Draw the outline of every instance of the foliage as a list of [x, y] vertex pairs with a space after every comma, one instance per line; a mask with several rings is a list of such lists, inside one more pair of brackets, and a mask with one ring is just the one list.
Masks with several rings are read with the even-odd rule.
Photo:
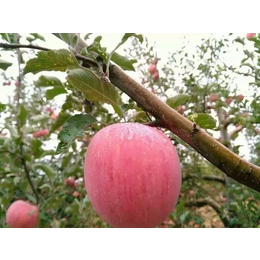
[[[238, 140], [243, 136], [250, 146], [250, 160], [259, 165], [260, 101], [259, 89], [260, 83], [260, 37], [249, 40], [254, 46], [251, 51], [246, 48], [247, 39], [236, 38], [231, 33], [221, 38], [203, 39], [195, 52], [191, 53], [188, 44], [178, 51], [171, 54], [167, 61], [158, 61], [159, 79], [154, 79], [148, 70], [149, 65], [158, 58], [155, 50], [141, 34], [125, 34], [111, 53], [107, 53], [106, 47], [102, 47], [102, 36], [94, 38], [89, 34], [85, 36], [89, 46], [82, 49], [80, 54], [98, 64], [96, 68], [84, 68], [73, 51], [79, 41], [79, 37], [68, 34], [59, 34], [60, 38], [70, 45], [67, 49], [47, 51], [9, 50], [10, 59], [0, 57], [0, 91], [4, 88], [13, 88], [13, 94], [8, 101], [0, 103], [0, 151], [3, 156], [0, 157], [0, 227], [6, 227], [5, 216], [8, 207], [14, 200], [23, 199], [39, 205], [40, 213], [39, 227], [110, 227], [97, 216], [88, 199], [83, 181], [83, 172], [84, 156], [88, 145], [94, 134], [105, 126], [119, 122], [146, 122], [153, 118], [128, 97], [109, 82], [107, 71], [110, 61], [114, 62], [125, 70], [134, 70], [144, 86], [185, 117], [198, 125], [236, 153], [243, 157], [243, 145]], [[209, 163], [178, 137], [169, 132], [165, 131], [178, 150], [182, 168], [183, 182], [180, 197], [176, 208], [162, 226], [172, 227], [259, 227], [260, 194], [235, 182], [229, 183], [224, 174]], [[46, 39], [39, 34], [33, 33], [29, 35], [1, 34], [1, 43], [18, 43], [26, 41], [30, 44], [40, 43]], [[229, 64], [227, 57], [231, 52], [242, 56], [241, 63], [236, 66]], [[131, 41], [130, 47], [125, 50], [125, 55], [114, 52], [127, 41]], [[37, 138], [33, 137], [33, 132], [48, 128], [50, 134]], [[246, 94], [239, 92], [241, 78], [248, 79]], [[71, 187], [64, 181], [69, 177], [73, 177], [76, 181], [76, 187]], [[19, 71], [14, 79], [10, 74], [10, 70], [18, 63]], [[209, 99], [212, 93], [217, 95], [216, 102]], [[236, 99], [239, 94], [246, 95], [242, 101]], [[231, 103], [226, 100], [231, 97], [233, 98]], [[239, 126], [243, 126], [241, 130], [235, 131]], [[16, 60], [11, 58], [15, 54]], [[77, 197], [75, 191], [79, 192]]]

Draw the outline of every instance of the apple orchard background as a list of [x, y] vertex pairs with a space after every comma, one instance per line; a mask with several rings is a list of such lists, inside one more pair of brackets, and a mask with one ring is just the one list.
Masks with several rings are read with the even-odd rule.
[[[95, 133], [107, 125], [122, 121], [111, 105], [85, 99], [80, 91], [72, 91], [66, 80], [66, 73], [48, 71], [23, 76], [22, 72], [27, 61], [33, 58], [39, 50], [27, 48], [19, 49], [2, 49], [0, 55], [0, 154], [0, 204], [0, 227], [6, 227], [5, 216], [8, 206], [16, 200], [23, 199], [38, 205], [40, 213], [39, 227], [94, 227], [98, 228], [109, 227], [94, 211], [89, 201], [83, 182], [83, 171], [84, 158], [89, 142]], [[246, 33], [236, 34], [204, 34], [143, 34], [145, 40], [141, 43], [138, 38], [129, 38], [127, 42], [116, 51], [133, 63], [122, 64], [128, 69], [128, 74], [188, 119], [192, 120], [194, 114], [201, 114], [200, 126], [234, 152], [254, 164], [259, 165], [259, 136], [260, 130], [259, 111], [259, 48], [257, 38], [246, 39]], [[166, 130], [165, 134], [170, 137], [179, 154], [182, 170], [182, 187], [177, 205], [167, 220], [158, 227], [164, 228], [191, 227], [256, 227], [260, 225], [259, 193], [236, 182], [226, 178], [224, 174], [171, 132]], [[65, 34], [60, 35], [62, 39], [50, 34], [1, 34], [0, 43], [18, 43], [27, 45], [31, 44], [52, 49], [68, 48], [68, 43], [72, 40]], [[73, 115], [87, 113], [99, 119], [99, 123], [93, 124], [90, 129], [79, 131], [70, 144], [56, 152], [60, 141], [58, 136], [64, 123]], [[128, 122], [144, 123], [151, 120], [146, 113], [125, 94], [119, 92], [124, 104], [122, 108]], [[121, 40], [123, 34], [94, 34], [84, 38], [90, 47], [98, 43], [110, 53]], [[153, 77], [148, 70], [150, 65], [156, 58], [160, 59], [157, 64], [159, 77]], [[18, 120], [24, 123], [21, 128], [17, 127]], [[48, 129], [43, 135], [34, 133]], [[226, 124], [225, 130], [220, 127]], [[97, 38], [100, 35], [104, 38]]]

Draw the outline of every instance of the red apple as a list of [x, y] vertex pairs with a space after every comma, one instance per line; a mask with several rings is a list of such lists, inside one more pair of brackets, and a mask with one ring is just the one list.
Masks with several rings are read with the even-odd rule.
[[233, 99], [233, 97], [228, 97], [225, 101], [227, 105], [230, 105], [232, 103]]
[[72, 177], [70, 177], [65, 180], [65, 184], [73, 188], [75, 188], [76, 187], [74, 178]]
[[16, 87], [20, 87], [20, 83], [17, 79], [15, 82], [15, 85]]
[[34, 133], [33, 132], [33, 137], [36, 138], [37, 138], [48, 135], [49, 134], [49, 130], [47, 129], [42, 129], [44, 130], [40, 130]]
[[246, 36], [247, 39], [250, 39], [255, 37], [256, 35], [256, 33], [247, 33]]
[[211, 94], [209, 98], [210, 102], [216, 102], [216, 101], [218, 97], [218, 95], [216, 94]]
[[85, 187], [93, 207], [103, 220], [115, 227], [122, 228], [136, 228], [155, 227], [160, 225], [169, 216], [177, 202], [180, 191], [181, 183], [181, 173], [180, 162], [175, 147], [167, 137], [162, 132], [155, 128], [136, 123], [117, 123], [104, 128], [97, 133], [92, 139], [88, 147], [85, 159], [84, 172]]
[[155, 64], [151, 64], [149, 67], [148, 72], [149, 70], [149, 73], [153, 75], [156, 71], [157, 73], [157, 69]]
[[51, 119], [54, 120], [58, 117], [58, 115], [54, 113], [51, 114]]
[[189, 190], [189, 196], [194, 196], [195, 193], [194, 190]]
[[244, 97], [241, 93], [240, 95], [237, 96], [237, 99], [239, 102], [243, 101]]
[[80, 196], [78, 195], [80, 195], [78, 191], [74, 191], [72, 195], [74, 195], [72, 196], [76, 198]]
[[157, 70], [152, 76], [155, 81], [157, 81], [159, 78], [159, 74]]
[[177, 109], [176, 109], [178, 113], [182, 114], [186, 111], [185, 110], [184, 106], [178, 106]]
[[28, 202], [22, 200], [18, 200], [11, 204], [11, 205], [8, 209], [6, 215], [6, 221], [7, 225], [11, 228], [36, 228], [38, 223], [38, 215], [39, 215], [37, 206], [32, 205]]
[[54, 113], [54, 110], [53, 109], [48, 107], [47, 109], [46, 107], [46, 111], [49, 112], [50, 115]]

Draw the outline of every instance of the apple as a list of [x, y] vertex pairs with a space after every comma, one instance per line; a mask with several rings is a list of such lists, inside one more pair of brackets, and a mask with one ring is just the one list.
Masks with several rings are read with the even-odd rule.
[[33, 205], [28, 202], [22, 200], [18, 200], [11, 204], [11, 205], [8, 209], [6, 215], [6, 222], [9, 228], [36, 228], [38, 223], [39, 214], [37, 206]]
[[241, 94], [237, 96], [237, 100], [240, 102], [242, 102], [244, 98], [245, 97]]
[[88, 147], [85, 159], [84, 170], [84, 175], [85, 187], [92, 206], [102, 219], [111, 225], [118, 228], [150, 228], [158, 226], [171, 214], [177, 202], [180, 193], [181, 181], [181, 170], [179, 158], [174, 145], [171, 142], [162, 132], [155, 128], [136, 123], [118, 123], [106, 127], [95, 134]]
[[157, 69], [155, 64], [150, 64], [149, 69], [148, 70], [151, 75], [152, 75], [157, 72]]
[[256, 33], [247, 33], [246, 36], [247, 39], [251, 39], [255, 37], [256, 35]]
[[48, 135], [49, 134], [49, 130], [47, 129], [42, 129], [44, 130], [40, 130], [33, 133], [33, 137], [36, 138], [37, 138]]
[[218, 97], [218, 95], [216, 94], [211, 94], [209, 98], [210, 102], [216, 102], [216, 101]]
[[49, 112], [50, 115], [54, 113], [54, 110], [53, 109], [48, 107], [47, 109], [46, 107], [46, 111]]
[[189, 196], [194, 196], [195, 193], [194, 190], [189, 190]]
[[15, 82], [15, 85], [16, 87], [20, 87], [20, 83], [17, 79]]
[[76, 187], [74, 178], [72, 177], [70, 177], [65, 180], [65, 184], [73, 188], [75, 188]]
[[51, 114], [51, 119], [54, 120], [58, 117], [58, 115], [54, 113]]
[[232, 103], [233, 99], [233, 97], [228, 97], [225, 101], [227, 105], [230, 105]]
[[177, 110], [178, 113], [183, 114], [185, 111], [185, 107], [183, 106], [178, 106], [176, 110]]
[[157, 81], [159, 78], [159, 74], [157, 70], [152, 76], [155, 81]]
[[80, 196], [78, 195], [80, 195], [78, 191], [74, 191], [72, 195], [74, 195], [72, 196], [76, 198]]

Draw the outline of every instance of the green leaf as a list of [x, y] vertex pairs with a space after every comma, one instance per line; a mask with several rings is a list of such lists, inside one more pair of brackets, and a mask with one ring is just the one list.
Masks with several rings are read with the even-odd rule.
[[61, 50], [46, 51], [42, 51], [37, 54], [37, 58], [32, 59], [27, 62], [25, 67], [24, 70], [24, 74], [26, 74], [30, 72], [34, 74], [35, 74], [42, 71], [61, 71], [63, 72], [67, 70], [67, 68], [75, 68], [79, 66], [78, 62], [74, 55], [69, 51], [65, 49], [59, 49]]
[[87, 40], [91, 34], [94, 34], [92, 33], [88, 33], [84, 36], [84, 40]]
[[126, 70], [135, 71], [135, 69], [132, 62], [125, 57], [115, 52], [112, 56], [111, 59], [114, 62], [123, 69]]
[[56, 173], [53, 168], [48, 165], [41, 163], [37, 163], [33, 165], [34, 170], [35, 169], [39, 169], [46, 173], [47, 176], [51, 179], [55, 177], [56, 175]]
[[6, 107], [6, 105], [2, 103], [0, 103], [0, 112], [1, 112], [5, 111]]
[[18, 114], [18, 118], [20, 121], [20, 126], [21, 126], [25, 125], [28, 114], [28, 112], [24, 106], [25, 105], [20, 105]]
[[7, 130], [9, 130], [10, 133], [12, 138], [18, 138], [19, 137], [18, 133], [16, 129], [17, 128], [8, 123], [6, 123], [5, 126]]
[[12, 65], [12, 63], [4, 60], [2, 59], [0, 59], [0, 69], [6, 70], [6, 69]]
[[84, 93], [86, 98], [90, 101], [97, 101], [110, 104], [112, 105], [116, 113], [121, 117], [122, 113], [121, 109], [118, 104], [119, 102], [119, 96], [117, 91], [113, 85], [107, 82], [103, 81], [98, 77], [91, 71], [87, 69], [75, 69], [71, 71], [70, 72], [67, 77], [68, 82], [75, 88], [79, 90]]
[[45, 38], [41, 35], [37, 33], [31, 33], [31, 35], [32, 35], [36, 38], [34, 39], [39, 39], [43, 41], [45, 41]]
[[61, 131], [58, 136], [58, 139], [61, 141], [58, 146], [56, 153], [59, 153], [63, 151], [68, 147], [69, 147], [74, 140], [78, 137], [83, 135], [84, 133], [85, 128], [95, 122], [96, 122], [96, 120], [93, 116], [89, 115], [83, 115], [79, 114], [69, 118], [69, 119], [64, 125]]
[[60, 113], [58, 117], [52, 125], [50, 132], [51, 133], [55, 131], [60, 127], [63, 126], [66, 121], [70, 118], [70, 114], [69, 114], [65, 112], [66, 113]]
[[30, 120], [32, 120], [34, 122], [39, 122], [46, 121], [51, 117], [48, 115], [36, 115], [31, 117], [30, 116]]
[[62, 40], [69, 44], [70, 44], [72, 37], [71, 33], [59, 33], [60, 36]]
[[41, 75], [37, 81], [34, 81], [34, 85], [37, 87], [41, 87], [58, 86], [63, 86], [61, 80], [56, 77], [50, 76], [46, 76], [42, 75], [42, 77]]
[[67, 93], [66, 89], [63, 87], [55, 87], [46, 91], [46, 96], [47, 100], [51, 100], [56, 96], [58, 95]]
[[188, 101], [188, 100], [192, 98], [188, 95], [184, 94], [181, 94], [177, 95], [173, 97], [167, 99], [166, 101], [167, 105], [168, 105], [174, 109]]
[[10, 43], [11, 41], [9, 37], [8, 33], [0, 33], [0, 34], [4, 40], [5, 40]]
[[127, 41], [129, 39], [127, 38], [133, 37], [137, 38], [140, 42], [141, 43], [143, 43], [143, 36], [141, 34], [131, 33], [125, 33], [123, 37], [122, 38], [121, 42], [123, 43]]
[[188, 117], [189, 120], [196, 123], [198, 125], [202, 128], [207, 129], [212, 129], [216, 128], [216, 120], [211, 116], [209, 114], [197, 113], [198, 114], [193, 114], [189, 116]]

